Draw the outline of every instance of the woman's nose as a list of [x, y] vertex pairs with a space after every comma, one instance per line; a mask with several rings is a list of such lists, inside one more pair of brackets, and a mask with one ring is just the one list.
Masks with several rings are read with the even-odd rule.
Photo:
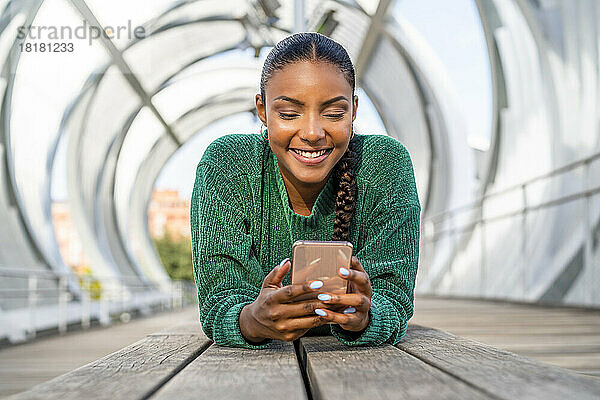
[[321, 139], [325, 137], [325, 133], [321, 124], [318, 118], [310, 118], [308, 124], [303, 131], [302, 138], [308, 141], [313, 142], [317, 142]]

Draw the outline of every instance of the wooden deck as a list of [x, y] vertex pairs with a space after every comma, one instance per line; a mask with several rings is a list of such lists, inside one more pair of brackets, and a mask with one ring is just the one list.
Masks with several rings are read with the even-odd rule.
[[[304, 350], [294, 349], [292, 343], [282, 343], [267, 352], [250, 351], [255, 362], [246, 373], [227, 364], [237, 354], [245, 354], [245, 350], [209, 346], [197, 325], [197, 307], [190, 307], [181, 311], [133, 321], [112, 327], [73, 333], [0, 350], [0, 397], [19, 392], [88, 363], [133, 343], [149, 334], [148, 339], [127, 350], [127, 354], [146, 354], [147, 361], [121, 366], [120, 372], [133, 368], [133, 373], [116, 374], [126, 379], [136, 376], [136, 385], [150, 391], [160, 389], [154, 394], [159, 398], [171, 398], [164, 394], [186, 385], [188, 379], [209, 388], [225, 374], [233, 373], [232, 388], [244, 376], [252, 377], [261, 367], [261, 379], [273, 382], [284, 371], [289, 379], [296, 374], [293, 365], [298, 365], [296, 355], [304, 356], [305, 369], [297, 369], [300, 376], [311, 370], [298, 387], [284, 385], [291, 399], [306, 393], [303, 381], [311, 381], [316, 394], [325, 398], [330, 374], [340, 373], [335, 369], [328, 371], [324, 366], [332, 362], [343, 370], [353, 368], [353, 364], [365, 364], [377, 369], [381, 374], [369, 378], [384, 385], [386, 379], [405, 379], [419, 386], [423, 380], [441, 383], [439, 387], [431, 386], [427, 388], [444, 399], [443, 393], [464, 393], [464, 397], [477, 396], [467, 388], [475, 386], [479, 395], [487, 390], [480, 385], [454, 377], [451, 372], [446, 372], [436, 354], [423, 352], [428, 349], [422, 343], [411, 348], [402, 346], [418, 344], [413, 333], [429, 332], [433, 339], [450, 345], [452, 340], [436, 338], [436, 331], [420, 331], [414, 326], [397, 348], [380, 348], [369, 355], [366, 361], [362, 350], [342, 355], [344, 347], [322, 338], [306, 338], [302, 340]], [[433, 327], [548, 363], [594, 375], [600, 370], [600, 311], [541, 307], [494, 302], [417, 297], [416, 312], [410, 323]], [[415, 375], [398, 377], [393, 371], [400, 366], [406, 371], [406, 365], [413, 365]], [[487, 353], [488, 347], [469, 342], [472, 347], [471, 356], [477, 358], [479, 352]], [[94, 367], [94, 371], [110, 370], [115, 358], [109, 359]], [[191, 325], [187, 325], [177, 331], [155, 333], [183, 322], [190, 321]], [[127, 396], [118, 385], [118, 378], [113, 388], [117, 395], [110, 400]], [[142, 374], [137, 373], [153, 363], [158, 362], [162, 367]], [[145, 352], [155, 348], [162, 350], [150, 358]], [[396, 355], [387, 364], [382, 362], [387, 353]], [[264, 369], [268, 361], [278, 366], [275, 370]], [[353, 385], [363, 381], [360, 375], [351, 379]], [[200, 383], [197, 376], [200, 370], [204, 371]], [[168, 374], [164, 375], [164, 367], [169, 365]], [[148, 385], [143, 384], [144, 376], [148, 377]], [[180, 342], [181, 337], [187, 337], [188, 342]], [[246, 388], [253, 393], [260, 388]], [[401, 390], [408, 390], [409, 395], [414, 395], [408, 387]], [[402, 355], [389, 352], [401, 350]], [[123, 355], [112, 354], [122, 360]]]
[[105, 328], [92, 328], [86, 331], [69, 332], [65, 335], [45, 337], [37, 339], [33, 342], [0, 349], [0, 398], [29, 389], [33, 386], [51, 379], [116, 351], [139, 340], [149, 334], [184, 321], [197, 318], [198, 312], [197, 306], [191, 306], [178, 311], [167, 312], [132, 320], [127, 323], [119, 323]]
[[415, 315], [409, 322], [426, 326], [431, 326], [457, 335], [484, 343], [547, 363], [574, 370], [590, 375], [600, 377], [600, 310], [590, 310], [574, 308], [557, 308], [500, 302], [419, 297], [415, 302]]
[[404, 340], [396, 346], [350, 347], [344, 345], [331, 336], [302, 338], [294, 343], [275, 341], [267, 349], [253, 350], [216, 346], [204, 335], [195, 320], [185, 324], [153, 334], [121, 350], [10, 398], [14, 400], [37, 399], [145, 399], [170, 400], [223, 399], [256, 400], [285, 398], [290, 400], [335, 399], [544, 399], [597, 399], [600, 394], [600, 379], [546, 364], [434, 329], [411, 324]]

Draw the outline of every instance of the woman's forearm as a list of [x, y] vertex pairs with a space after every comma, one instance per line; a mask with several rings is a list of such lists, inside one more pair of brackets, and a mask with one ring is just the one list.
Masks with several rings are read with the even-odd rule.
[[240, 330], [245, 339], [252, 343], [259, 343], [266, 339], [263, 335], [262, 338], [258, 332], [257, 325], [254, 318], [252, 317], [251, 304], [248, 304], [242, 308], [239, 317], [239, 324]]

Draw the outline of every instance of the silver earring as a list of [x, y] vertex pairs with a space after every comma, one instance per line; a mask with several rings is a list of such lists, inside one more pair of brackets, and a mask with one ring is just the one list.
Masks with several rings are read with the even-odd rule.
[[[260, 131], [260, 135], [262, 136], [264, 140], [268, 140], [268, 133], [267, 129], [264, 129], [264, 132], [262, 128], [264, 125], [264, 123], [261, 123]], [[266, 137], [265, 135], [264, 133], [266, 133]]]

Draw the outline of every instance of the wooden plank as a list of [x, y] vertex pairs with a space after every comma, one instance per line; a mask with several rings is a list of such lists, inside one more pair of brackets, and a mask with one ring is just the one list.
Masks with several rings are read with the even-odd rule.
[[203, 334], [189, 334], [185, 335], [159, 335], [149, 336], [133, 344], [68, 373], [36, 386], [30, 390], [14, 395], [10, 400], [39, 399], [105, 399], [109, 400], [120, 399], [140, 399], [145, 398], [161, 386], [186, 365], [204, 351], [212, 342]]
[[564, 305], [555, 305], [540, 303], [518, 302], [513, 302], [507, 299], [489, 299], [474, 297], [437, 296], [436, 296], [417, 295], [415, 304], [421, 307], [445, 307], [454, 308], [458, 306], [465, 305], [469, 307], [489, 308], [496, 307], [503, 308], [510, 307], [516, 309], [528, 310], [533, 309], [546, 309], [554, 311], [565, 311], [574, 310], [584, 312], [598, 312], [598, 309]]
[[543, 356], [548, 355], [557, 356], [566, 355], [566, 356], [573, 355], [577, 355], [578, 357], [589, 356], [587, 355], [600, 359], [597, 354], [600, 354], [600, 345], [565, 344], [560, 346], [554, 345], [549, 345], [540, 343], [538, 344], [523, 344], [508, 346], [507, 345], [494, 347], [501, 347], [505, 350], [521, 354], [529, 357], [533, 355], [538, 355]]
[[552, 307], [535, 304], [517, 304], [484, 300], [440, 298], [425, 298], [417, 296], [415, 300], [415, 313], [410, 322], [423, 326], [430, 326], [463, 337], [485, 343], [492, 346], [564, 368], [580, 371], [582, 366], [587, 370], [600, 370], [600, 360], [597, 356], [600, 343], [600, 310], [569, 307]]
[[457, 325], [466, 324], [474, 326], [496, 325], [517, 326], [535, 326], [541, 323], [550, 326], [562, 326], [574, 323], [585, 325], [600, 327], [600, 319], [592, 319], [577, 317], [565, 317], [540, 315], [525, 317], [517, 317], [509, 315], [498, 317], [495, 314], [486, 316], [474, 314], [468, 315], [456, 316], [449, 315], [444, 317], [435, 317], [436, 322], [443, 324], [452, 324]]
[[532, 315], [543, 313], [569, 316], [573, 315], [584, 316], [596, 316], [600, 313], [600, 309], [591, 309], [572, 307], [550, 307], [534, 303], [516, 306], [508, 302], [478, 301], [467, 300], [463, 301], [450, 301], [439, 298], [424, 304], [417, 296], [415, 303], [415, 309], [422, 312], [447, 310], [453, 313], [457, 313], [457, 310], [468, 309], [478, 313], [485, 314], [485, 310], [491, 310], [503, 314]]
[[479, 302], [475, 301], [461, 301], [442, 299], [432, 299], [424, 303], [418, 296], [415, 301], [415, 315], [421, 320], [417, 323], [423, 325], [429, 323], [425, 320], [431, 319], [440, 322], [448, 320], [463, 320], [469, 325], [478, 321], [493, 319], [494, 321], [527, 323], [531, 321], [539, 321], [543, 323], [547, 321], [557, 321], [563, 319], [567, 324], [572, 322], [598, 324], [600, 320], [600, 310], [576, 308], [565, 308], [547, 307], [535, 304], [518, 306], [508, 303], [499, 303], [488, 301]]
[[0, 398], [22, 392], [31, 389], [36, 385], [50, 380], [88, 364], [128, 346], [165, 327], [177, 324], [187, 320], [199, 319], [198, 305], [192, 305], [181, 309], [164, 312], [158, 312], [148, 316], [137, 317], [126, 323], [118, 322], [106, 327], [94, 326], [86, 330], [69, 329], [66, 334], [44, 337], [25, 343], [0, 349]]
[[521, 337], [507, 336], [504, 335], [499, 331], [494, 333], [485, 335], [478, 335], [475, 337], [470, 337], [474, 340], [480, 341], [495, 347], [504, 346], [513, 346], [535, 344], [542, 344], [560, 346], [572, 344], [575, 345], [600, 345], [600, 335], [567, 335], [561, 336], [555, 335], [551, 336], [543, 335], [525, 335]]
[[437, 330], [411, 324], [405, 337], [397, 347], [434, 366], [488, 393], [504, 399], [597, 399], [600, 395], [600, 380], [557, 367], [545, 364], [471, 340]]
[[584, 374], [589, 375], [600, 378], [600, 370], [581, 370], [580, 373]]
[[147, 335], [150, 336], [160, 336], [191, 335], [198, 335], [204, 337], [206, 337], [201, 327], [200, 321], [192, 320], [183, 322], [177, 325], [172, 326], [158, 332]]
[[192, 362], [152, 396], [152, 400], [169, 399], [183, 400], [188, 399], [258, 399], [263, 400], [284, 398], [287, 400], [308, 399], [293, 344], [288, 342], [273, 341], [268, 348], [256, 350], [213, 345], [199, 357]]
[[546, 354], [542, 356], [540, 355], [532, 355], [531, 358], [534, 358], [542, 362], [557, 365], [565, 368], [577, 370], [594, 368], [600, 364], [600, 353], [594, 353], [583, 356], [576, 354]]
[[455, 323], [457, 324], [436, 324], [435, 326], [446, 331], [452, 332], [460, 336], [467, 334], [473, 335], [484, 334], [498, 333], [506, 335], [529, 335], [527, 334], [537, 335], [560, 336], [573, 334], [578, 335], [597, 335], [600, 330], [600, 327], [568, 325], [558, 326], [547, 326], [543, 325], [533, 326], [513, 326], [495, 325], [491, 324], [487, 326], [468, 326]]
[[374, 347], [347, 347], [329, 335], [329, 337], [310, 337], [300, 338], [302, 361], [306, 368], [311, 391], [314, 399], [434, 399], [482, 399], [493, 398], [449, 375], [390, 345], [385, 345]]

